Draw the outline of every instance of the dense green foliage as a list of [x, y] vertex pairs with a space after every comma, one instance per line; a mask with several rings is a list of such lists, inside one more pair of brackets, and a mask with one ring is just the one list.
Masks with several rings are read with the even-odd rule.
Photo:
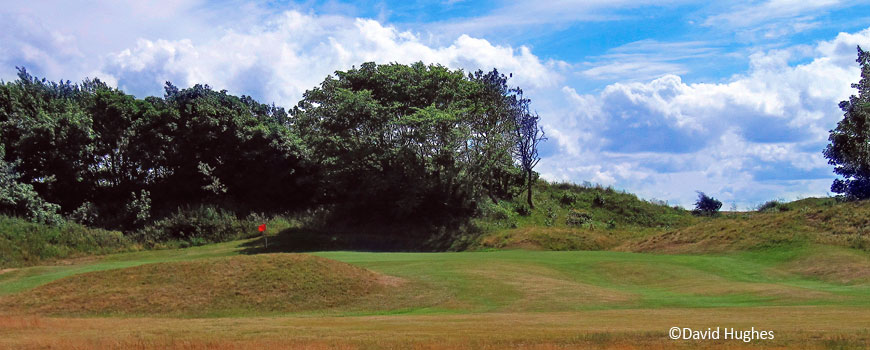
[[0, 84], [0, 213], [25, 217], [36, 222], [61, 225], [64, 219], [95, 227], [124, 230], [149, 246], [173, 240], [199, 244], [243, 237], [262, 215], [308, 212], [331, 224], [383, 226], [384, 222], [403, 230], [381, 230], [383, 235], [438, 234], [446, 228], [463, 227], [484, 203], [511, 199], [536, 179], [537, 145], [542, 139], [537, 122], [519, 88], [507, 86], [508, 77], [496, 71], [470, 73], [419, 63], [411, 65], [366, 63], [358, 68], [338, 72], [304, 94], [303, 100], [290, 111], [199, 85], [181, 90], [167, 81], [163, 97], [136, 98], [93, 78], [77, 84], [35, 78], [21, 67], [17, 80]]
[[58, 224], [63, 220], [57, 212], [59, 208], [58, 204], [48, 203], [42, 199], [34, 189], [32, 185], [19, 182], [21, 175], [16, 172], [14, 164], [8, 163], [2, 159], [4, 152], [1, 144], [0, 147], [0, 212], [4, 212], [10, 214], [25, 217], [35, 222], [50, 224]]
[[30, 222], [24, 219], [0, 215], [0, 268], [30, 265], [46, 260], [67, 258], [83, 255], [102, 254], [134, 249], [135, 245], [131, 239], [125, 236], [120, 232], [87, 227], [77, 224], [68, 222], [55, 225], [49, 225]]
[[849, 199], [865, 199], [870, 198], [870, 145], [870, 52], [864, 51], [858, 46], [858, 56], [857, 61], [861, 68], [861, 80], [851, 87], [858, 89], [858, 96], [853, 95], [846, 101], [842, 101], [839, 106], [844, 111], [844, 116], [835, 129], [831, 130], [829, 138], [830, 143], [823, 152], [830, 164], [835, 166], [834, 171], [844, 179], [836, 179], [832, 185], [831, 191], [843, 195]]
[[180, 242], [181, 246], [221, 242], [250, 237], [257, 234], [257, 227], [267, 220], [256, 215], [252, 215], [240, 220], [234, 213], [214, 207], [201, 206], [193, 208], [179, 209], [174, 213], [164, 218], [157, 220], [133, 233], [133, 237], [138, 241], [142, 242], [148, 246], [155, 246], [162, 242]]
[[511, 156], [515, 127], [510, 108], [516, 98], [506, 84], [507, 79], [496, 71], [467, 75], [438, 65], [428, 66], [419, 63], [409, 66], [397, 64], [381, 65], [367, 63], [356, 69], [336, 73], [336, 77], [327, 77], [320, 86], [307, 92], [294, 111], [294, 125], [311, 151], [312, 163], [320, 165], [317, 172], [324, 203], [336, 206], [343, 219], [360, 220], [420, 221], [448, 217], [467, 217], [475, 211], [478, 200], [488, 197], [494, 200], [512, 197], [514, 188], [522, 183], [519, 171]]
[[[173, 212], [178, 206], [213, 204], [241, 212], [294, 209], [307, 202], [310, 192], [304, 184], [298, 140], [286, 126], [287, 116], [283, 109], [259, 103], [246, 96], [238, 97], [200, 85], [181, 90], [167, 83], [165, 98], [150, 97], [139, 99], [112, 88], [98, 80], [86, 80], [80, 85], [67, 82], [55, 83], [36, 79], [21, 68], [18, 80], [0, 85], [0, 133], [4, 150], [4, 182], [16, 181], [18, 197], [29, 195], [26, 186], [31, 186], [40, 197], [49, 203], [56, 203], [62, 213], [86, 223], [109, 228], [134, 228]], [[12, 214], [29, 214], [4, 207], [3, 211]]]

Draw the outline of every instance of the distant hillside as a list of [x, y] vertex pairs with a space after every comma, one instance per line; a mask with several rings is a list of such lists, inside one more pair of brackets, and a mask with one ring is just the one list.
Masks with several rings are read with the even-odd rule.
[[472, 249], [501, 248], [522, 248], [556, 250], [600, 250], [614, 248], [627, 241], [677, 228], [686, 227], [700, 220], [688, 211], [678, 206], [669, 206], [666, 202], [642, 200], [633, 194], [597, 185], [581, 185], [566, 183], [551, 183], [539, 181], [534, 192], [535, 209], [531, 209], [521, 200], [485, 204], [481, 217], [475, 222], [486, 232]]
[[648, 237], [636, 242], [628, 242], [621, 248], [634, 251], [648, 251], [678, 253], [721, 252], [737, 250], [747, 250], [792, 245], [823, 244], [870, 251], [870, 202], [866, 201], [838, 203], [834, 198], [809, 198], [796, 201], [768, 206], [769, 208], [760, 212], [728, 213], [716, 218], [704, 218], [691, 225], [679, 228]]
[[835, 246], [870, 251], [870, 202], [839, 202], [834, 198], [809, 198], [786, 203], [770, 201], [760, 211], [746, 212], [724, 212], [712, 217], [693, 216], [690, 211], [658, 202], [641, 200], [634, 195], [598, 186], [584, 186], [539, 182], [535, 210], [529, 210], [520, 202], [503, 202], [489, 207], [478, 223], [486, 231], [471, 249], [514, 248], [553, 250], [619, 250], [644, 252], [689, 253], [722, 252], [814, 244]]

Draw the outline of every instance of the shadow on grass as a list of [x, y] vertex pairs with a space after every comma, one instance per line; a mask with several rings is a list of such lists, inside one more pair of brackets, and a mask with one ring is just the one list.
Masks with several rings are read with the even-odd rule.
[[351, 251], [396, 252], [415, 252], [461, 250], [467, 247], [473, 235], [448, 233], [456, 231], [444, 230], [436, 230], [429, 234], [421, 234], [412, 230], [404, 230], [395, 228], [374, 233], [367, 231], [332, 230], [328, 231], [302, 228], [288, 228], [268, 237], [268, 246], [262, 237], [248, 242], [242, 245], [242, 254], [253, 254], [287, 252], [305, 252], [342, 250]]

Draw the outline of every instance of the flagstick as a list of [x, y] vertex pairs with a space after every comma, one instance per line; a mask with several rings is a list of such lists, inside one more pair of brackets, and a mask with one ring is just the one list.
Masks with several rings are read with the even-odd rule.
[[266, 229], [263, 230], [264, 244], [264, 250], [267, 249], [268, 245], [268, 240], [267, 233]]

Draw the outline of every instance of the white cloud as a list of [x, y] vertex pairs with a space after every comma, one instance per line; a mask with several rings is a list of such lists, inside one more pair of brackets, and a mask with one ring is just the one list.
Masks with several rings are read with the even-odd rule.
[[658, 6], [665, 7], [693, 2], [692, 0], [552, 0], [550, 1], [509, 1], [487, 13], [439, 22], [432, 25], [434, 33], [442, 35], [454, 36], [460, 33], [469, 33], [477, 35], [490, 34], [494, 32], [525, 34], [532, 29], [547, 31], [562, 29], [564, 25], [580, 22], [597, 22], [621, 20], [635, 16], [630, 14], [625, 14], [626, 10], [642, 8], [648, 6]]
[[429, 46], [414, 33], [396, 29], [373, 20], [310, 15], [289, 11], [273, 18], [265, 24], [245, 31], [229, 31], [217, 38], [195, 43], [189, 40], [139, 40], [134, 48], [109, 56], [103, 70], [116, 78], [122, 88], [133, 91], [152, 91], [168, 79], [181, 86], [206, 82], [217, 88], [256, 96], [285, 105], [295, 104], [305, 90], [317, 85], [327, 75], [368, 61], [409, 63], [420, 61], [469, 70], [497, 68], [514, 74], [512, 82], [526, 87], [539, 88], [558, 86], [562, 78], [553, 70], [560, 62], [540, 60], [526, 47], [495, 46], [486, 40], [463, 35], [455, 39], [450, 45], [438, 47]]
[[747, 40], [766, 40], [775, 39], [802, 32], [820, 26], [816, 18], [830, 10], [848, 4], [841, 0], [768, 0], [764, 1], [746, 4], [738, 4], [729, 11], [708, 17], [703, 23], [705, 26], [716, 27], [722, 27], [736, 30], [740, 37]]
[[[793, 197], [826, 194], [833, 174], [820, 152], [827, 142], [828, 132], [842, 116], [836, 104], [856, 92], [849, 86], [860, 77], [856, 61], [856, 45], [870, 46], [870, 29], [856, 33], [842, 33], [832, 40], [818, 43], [811, 53], [815, 58], [804, 64], [790, 65], [791, 54], [807, 54], [805, 47], [756, 53], [750, 57], [750, 71], [719, 84], [684, 83], [677, 75], [667, 75], [649, 82], [619, 83], [609, 85], [596, 95], [581, 95], [570, 89], [562, 90], [566, 101], [572, 104], [574, 113], [548, 115], [547, 126], [554, 130], [549, 134], [564, 150], [541, 161], [541, 170], [545, 177], [553, 179], [593, 179], [635, 191], [643, 195], [690, 204], [695, 189], [720, 194], [728, 202], [737, 201], [743, 207], [787, 194]], [[583, 124], [571, 124], [575, 120], [586, 120]], [[583, 164], [598, 164], [594, 168]]]
[[668, 74], [679, 75], [691, 72], [685, 61], [704, 59], [708, 60], [721, 52], [713, 43], [700, 41], [670, 42], [662, 42], [648, 39], [633, 42], [610, 49], [604, 55], [592, 57], [590, 61], [583, 64], [582, 76], [590, 79], [613, 81], [648, 81]]
[[712, 16], [704, 22], [708, 25], [720, 25], [724, 24], [733, 27], [746, 27], [773, 20], [788, 19], [805, 16], [811, 14], [818, 13], [822, 10], [831, 8], [842, 3], [842, 0], [768, 0], [763, 2], [747, 5], [739, 5], [732, 11]]

